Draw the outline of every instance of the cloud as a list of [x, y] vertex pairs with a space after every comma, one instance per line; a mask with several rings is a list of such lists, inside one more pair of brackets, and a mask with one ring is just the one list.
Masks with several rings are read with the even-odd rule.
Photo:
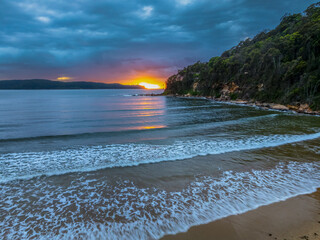
[[267, 1], [259, 0], [169, 0], [155, 1], [139, 0], [128, 1], [124, 0], [81, 0], [77, 1], [49, 0], [44, 1], [38, 0], [0, 0], [0, 79], [21, 78], [45, 78], [54, 79], [58, 77], [73, 76], [77, 80], [89, 80], [110, 82], [125, 81], [144, 74], [164, 79], [174, 73], [178, 69], [199, 60], [206, 61], [228, 49], [247, 37], [251, 37], [265, 29], [270, 29], [276, 26], [283, 15], [288, 12], [301, 12], [315, 0], [284, 0], [280, 1], [272, 0]]
[[143, 10], [138, 14], [143, 18], [147, 18], [151, 16], [153, 11], [153, 7], [151, 6], [145, 6], [141, 9]]
[[188, 5], [192, 3], [192, 0], [176, 0], [178, 4], [183, 5]]
[[44, 23], [49, 23], [51, 21], [50, 18], [44, 16], [43, 16], [36, 17], [37, 20]]

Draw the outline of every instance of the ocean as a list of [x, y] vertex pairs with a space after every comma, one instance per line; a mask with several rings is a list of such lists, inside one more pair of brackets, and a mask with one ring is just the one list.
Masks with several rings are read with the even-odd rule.
[[199, 98], [182, 98], [159, 96], [141, 96], [137, 94], [158, 93], [162, 91], [140, 90], [5, 90], [0, 92], [0, 239], [158, 239], [166, 235], [187, 231], [192, 226], [203, 224], [228, 216], [246, 212], [253, 209], [299, 195], [313, 192], [320, 187], [320, 121], [319, 117], [216, 102]]

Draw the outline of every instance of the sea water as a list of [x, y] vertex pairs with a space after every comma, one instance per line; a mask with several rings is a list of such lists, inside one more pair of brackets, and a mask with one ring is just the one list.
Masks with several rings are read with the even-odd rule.
[[138, 94], [161, 93], [157, 91], [137, 90], [13, 90], [0, 92], [0, 239], [158, 239], [165, 235], [186, 231], [192, 226], [207, 223], [230, 215], [242, 213], [261, 206], [302, 194], [314, 192], [320, 185], [320, 117], [260, 109], [245, 106], [225, 104], [198, 98], [181, 98], [158, 96], [142, 96]]

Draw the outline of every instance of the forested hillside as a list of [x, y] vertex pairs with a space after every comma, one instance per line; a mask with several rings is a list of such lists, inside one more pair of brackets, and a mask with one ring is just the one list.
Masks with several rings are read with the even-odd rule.
[[209, 62], [205, 63], [198, 62], [179, 71], [168, 79], [165, 94], [169, 94], [209, 96], [220, 99], [229, 100], [241, 99], [255, 101], [297, 105], [307, 102], [313, 110], [320, 110], [320, 2], [310, 6], [304, 13], [300, 14], [287, 15], [282, 18], [281, 22], [275, 29], [268, 32], [262, 32], [252, 39], [247, 39], [241, 42], [235, 47], [225, 52], [219, 57], [213, 57]]

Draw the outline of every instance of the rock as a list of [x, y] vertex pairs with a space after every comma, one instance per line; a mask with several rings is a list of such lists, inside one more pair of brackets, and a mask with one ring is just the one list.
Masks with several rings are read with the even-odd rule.
[[237, 86], [234, 82], [232, 82], [230, 87], [229, 88], [230, 92], [232, 93], [236, 92], [239, 88], [238, 84]]
[[299, 107], [297, 106], [291, 105], [287, 105], [287, 106], [290, 110], [297, 111], [299, 110]]
[[301, 104], [299, 107], [298, 112], [303, 113], [310, 113], [308, 114], [312, 113], [313, 113], [313, 112], [309, 106], [308, 104]]
[[196, 81], [193, 85], [193, 91], [196, 92], [198, 91], [198, 87], [199, 83], [197, 82]]
[[258, 87], [258, 91], [260, 92], [264, 90], [264, 84], [262, 84], [264, 83], [260, 84], [256, 87]]
[[238, 92], [239, 88], [238, 84], [237, 86], [233, 81], [232, 83], [226, 84], [223, 86], [223, 88], [220, 93], [221, 93], [221, 98], [227, 100], [231, 99], [230, 98], [230, 94], [237, 92]]
[[221, 89], [221, 94], [224, 95], [229, 94], [230, 93], [229, 86], [228, 85], [224, 85], [222, 91]]
[[267, 108], [271, 108], [271, 105], [273, 104], [267, 103], [260, 103], [260, 106], [263, 107]]
[[269, 106], [273, 109], [284, 111], [290, 110], [289, 109], [289, 108], [283, 105], [279, 104], [273, 104]]
[[230, 103], [241, 104], [247, 104], [248, 102], [249, 101], [239, 100], [231, 100]]
[[247, 104], [248, 102], [249, 101], [241, 100], [236, 100], [236, 103], [241, 104]]

